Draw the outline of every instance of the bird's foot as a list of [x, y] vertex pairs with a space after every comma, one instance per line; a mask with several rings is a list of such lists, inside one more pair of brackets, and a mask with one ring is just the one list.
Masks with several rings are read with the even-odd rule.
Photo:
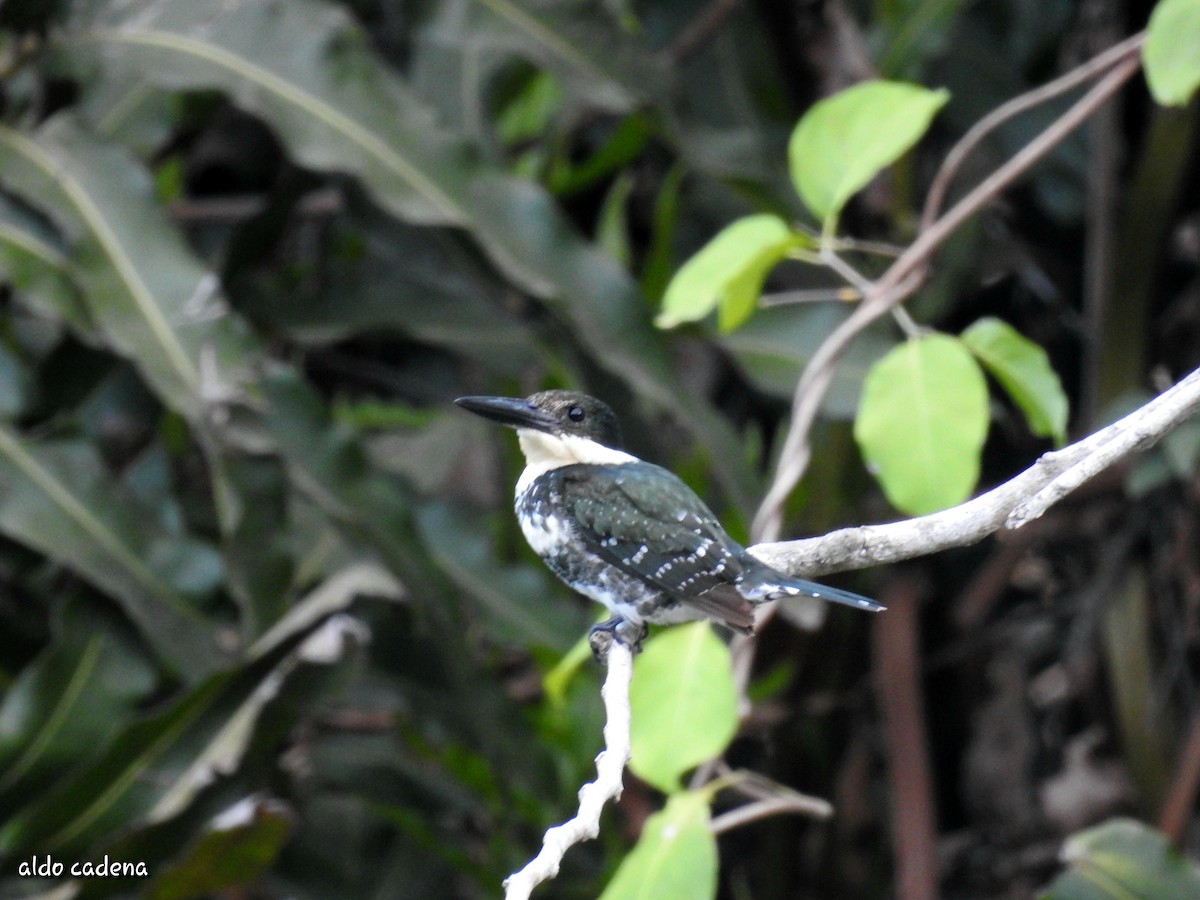
[[589, 632], [588, 639], [593, 655], [597, 662], [604, 663], [614, 641], [618, 641], [628, 647], [634, 653], [640, 652], [642, 640], [648, 635], [648, 627], [644, 624], [635, 624], [622, 617], [618, 616], [595, 625]]

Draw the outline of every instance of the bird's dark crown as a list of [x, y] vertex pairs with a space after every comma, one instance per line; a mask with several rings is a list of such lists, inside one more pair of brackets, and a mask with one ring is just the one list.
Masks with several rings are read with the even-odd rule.
[[622, 449], [622, 439], [615, 415], [608, 405], [597, 399], [581, 392], [568, 390], [549, 390], [533, 394], [524, 399], [495, 397], [461, 397], [455, 403], [474, 413], [512, 427], [530, 429], [557, 436], [570, 436], [583, 438], [613, 449]]

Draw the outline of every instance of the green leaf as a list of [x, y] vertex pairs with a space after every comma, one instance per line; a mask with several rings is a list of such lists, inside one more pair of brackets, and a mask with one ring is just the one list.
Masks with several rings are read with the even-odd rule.
[[128, 726], [98, 756], [27, 808], [10, 817], [0, 831], [0, 850], [12, 855], [28, 847], [52, 848], [79, 847], [97, 838], [110, 828], [131, 820], [148, 809], [158, 789], [154, 772], [165, 754], [178, 749], [180, 738], [214, 703], [232, 676], [228, 673], [221, 673], [205, 681], [166, 711]]
[[686, 169], [682, 163], [677, 163], [664, 176], [653, 209], [649, 238], [644, 257], [640, 281], [643, 292], [653, 301], [660, 301], [672, 276], [673, 264], [673, 241], [679, 221], [682, 190]]
[[247, 652], [248, 659], [258, 659], [275, 650], [289, 640], [315, 627], [320, 621], [345, 610], [358, 596], [368, 596], [396, 601], [401, 599], [404, 593], [402, 587], [386, 569], [372, 561], [358, 561], [350, 563], [336, 571], [294, 604]]
[[684, 390], [671, 368], [664, 347], [645, 317], [643, 300], [628, 273], [580, 235], [546, 191], [484, 164], [469, 143], [439, 127], [431, 110], [371, 50], [369, 39], [342, 8], [312, 0], [270, 4], [208, 0], [163, 0], [143, 9], [107, 0], [79, 0], [69, 22], [54, 34], [56, 64], [86, 85], [100, 78], [155, 84], [164, 89], [220, 90], [271, 125], [296, 161], [313, 169], [348, 173], [360, 178], [382, 207], [413, 222], [467, 227], [495, 264], [527, 290], [558, 308], [601, 363], [656, 405], [671, 409], [708, 447], [731, 462], [718, 470], [736, 501], [749, 507], [752, 481], [729, 428]]
[[221, 518], [223, 573], [227, 588], [240, 605], [242, 633], [248, 641], [258, 637], [287, 611], [296, 566], [289, 544], [291, 538], [287, 508], [287, 477], [282, 462], [275, 456], [240, 454], [224, 454], [210, 465], [214, 481], [219, 481], [215, 492], [223, 498], [224, 512]]
[[551, 705], [562, 705], [566, 700], [568, 689], [573, 678], [592, 655], [588, 638], [586, 634], [580, 636], [572, 646], [542, 678], [542, 688]]
[[467, 68], [473, 70], [480, 83], [470, 85], [472, 94], [483, 93], [490, 66], [515, 56], [527, 59], [555, 73], [569, 90], [590, 103], [611, 111], [625, 111], [644, 98], [663, 95], [668, 69], [645, 42], [621, 31], [608, 10], [599, 5], [548, 3], [535, 0], [475, 0], [471, 3], [443, 3], [445, 23], [438, 23], [439, 31], [462, 22], [469, 32], [461, 36]]
[[1200, 86], [1200, 33], [1200, 4], [1193, 0], [1162, 0], [1154, 8], [1149, 21], [1143, 54], [1146, 77], [1149, 88], [1156, 101], [1164, 105], [1185, 105]]
[[1186, 900], [1200, 896], [1200, 869], [1177, 853], [1160, 832], [1132, 819], [1115, 819], [1074, 835], [1067, 840], [1061, 855], [1071, 868], [1052, 883], [1048, 891], [1042, 895], [1043, 900], [1130, 900], [1134, 898], [1155, 898], [1159, 900]]
[[957, 504], [968, 498], [978, 479], [981, 452], [988, 425], [988, 394], [982, 370], [960, 341], [944, 334], [933, 334], [908, 341], [887, 354], [872, 367], [865, 380], [854, 432], [865, 461], [875, 474], [892, 504], [909, 515], [921, 515]]
[[129, 724], [97, 755], [0, 826], [0, 853], [11, 854], [35, 847], [40, 852], [78, 852], [118, 830], [164, 821], [177, 814], [220, 775], [232, 774], [238, 768], [259, 720], [301, 664], [330, 664], [342, 654], [345, 633], [355, 634], [361, 626], [345, 616], [332, 616], [295, 647], [237, 672], [222, 672], [207, 679], [161, 712]]
[[23, 671], [7, 692], [0, 708], [0, 806], [12, 810], [32, 794], [38, 793], [98, 749], [133, 715], [137, 705], [154, 686], [154, 671], [142, 655], [101, 615], [72, 603], [64, 613], [58, 640]]
[[587, 611], [578, 605], [566, 602], [558, 583], [527, 567], [505, 566], [497, 562], [496, 554], [479, 527], [478, 516], [441, 504], [428, 504], [418, 511], [417, 524], [434, 559], [449, 578], [470, 598], [491, 639], [529, 647], [544, 647], [562, 653], [585, 625]]
[[728, 649], [716, 636], [707, 622], [698, 622], [666, 630], [649, 641], [645, 650], [637, 659], [630, 694], [632, 723], [630, 768], [641, 778], [668, 794], [678, 789], [681, 775], [700, 763], [719, 754], [733, 736], [737, 728], [736, 700]]
[[789, 146], [789, 165], [793, 183], [807, 206], [823, 224], [827, 233], [832, 233], [841, 210], [850, 197], [866, 186], [877, 173], [898, 159], [924, 135], [933, 117], [950, 97], [945, 89], [933, 91], [913, 84], [884, 81], [867, 81], [813, 104], [793, 131]]
[[662, 311], [654, 322], [661, 328], [670, 328], [684, 322], [700, 320], [717, 307], [721, 331], [733, 331], [748, 319], [754, 308], [768, 272], [787, 255], [788, 251], [807, 242], [808, 238], [793, 231], [784, 220], [772, 214], [759, 214], [742, 218], [725, 227], [680, 268], [666, 289]]
[[961, 339], [964, 344], [998, 381], [1024, 415], [1032, 432], [1039, 436], [1053, 438], [1060, 447], [1065, 442], [1069, 403], [1060, 381], [1050, 364], [1047, 354], [1040, 346], [1027, 339], [1005, 322], [988, 316], [975, 322], [962, 333]]
[[537, 71], [532, 73], [527, 82], [503, 107], [496, 117], [496, 133], [505, 146], [512, 146], [539, 139], [550, 129], [552, 121], [562, 110], [564, 98], [562, 90], [557, 80], [549, 72]]
[[629, 199], [635, 183], [632, 173], [624, 172], [615, 178], [603, 201], [596, 226], [596, 240], [599, 245], [624, 267], [628, 268], [633, 258], [633, 249], [627, 221]]
[[418, 227], [373, 210], [354, 209], [329, 222], [316, 266], [339, 290], [330, 292], [307, 275], [283, 286], [290, 302], [278, 303], [278, 273], [266, 268], [255, 280], [258, 287], [241, 306], [254, 321], [285, 331], [290, 339], [324, 345], [357, 334], [392, 330], [468, 355], [496, 369], [504, 365], [521, 366], [529, 354], [530, 334], [521, 321], [503, 308], [504, 281], [484, 265], [465, 263], [463, 246], [449, 239], [445, 231]]
[[[229, 692], [221, 714], [205, 721], [212, 728], [198, 735], [199, 740], [189, 748], [186, 766], [182, 770], [172, 767], [168, 775], [160, 774], [157, 780], [160, 791], [145, 816], [145, 821], [151, 823], [167, 820], [186, 808], [200, 791], [221, 775], [236, 771], [249, 746], [259, 719], [267, 708], [277, 697], [284, 684], [300, 665], [306, 663], [329, 665], [340, 659], [353, 640], [363, 641], [366, 627], [350, 616], [334, 614], [317, 623], [304, 622], [311, 630], [299, 645], [290, 651], [248, 691], [241, 684]], [[328, 598], [330, 594], [346, 594], [345, 579], [336, 575], [314, 593]]]
[[64, 565], [115, 600], [165, 662], [190, 681], [225, 664], [228, 653], [219, 649], [214, 625], [205, 620], [147, 562], [151, 536], [144, 521], [134, 516], [127, 498], [113, 489], [103, 465], [89, 446], [78, 442], [32, 444], [11, 430], [0, 428], [0, 532]]
[[623, 862], [601, 896], [601, 900], [710, 900], [717, 895], [717, 854], [716, 841], [709, 828], [709, 798], [705, 792], [685, 792], [669, 797], [665, 808], [647, 819], [637, 844]]
[[194, 418], [203, 407], [202, 386], [200, 351], [211, 354], [215, 376], [231, 381], [230, 368], [245, 368], [251, 341], [222, 298], [218, 279], [201, 265], [156, 204], [149, 176], [127, 152], [87, 135], [68, 114], [58, 114], [31, 135], [0, 126], [0, 177], [11, 190], [47, 211], [73, 243], [70, 273], [84, 290], [84, 302], [93, 321], [116, 350], [134, 362], [167, 404]]
[[[787, 304], [752, 318], [736, 332], [721, 336], [719, 343], [733, 355], [742, 371], [762, 390], [786, 399], [793, 395], [798, 374], [829, 334], [851, 314], [853, 307], [850, 303]], [[871, 365], [898, 344], [890, 322], [871, 325], [855, 339], [835, 369], [822, 409], [822, 417], [846, 421], [854, 417], [861, 393], [863, 380]]]
[[182, 858], [174, 861], [161, 874], [157, 874], [145, 896], [153, 900], [182, 900], [251, 886], [282, 848], [291, 829], [293, 816], [282, 803], [247, 798], [222, 814], [188, 849]]
[[80, 336], [86, 339], [91, 333], [92, 323], [82, 302], [77, 286], [72, 279], [70, 260], [59, 236], [6, 197], [0, 197], [0, 274], [18, 289], [18, 297], [38, 312], [52, 319], [61, 319], [73, 327]]

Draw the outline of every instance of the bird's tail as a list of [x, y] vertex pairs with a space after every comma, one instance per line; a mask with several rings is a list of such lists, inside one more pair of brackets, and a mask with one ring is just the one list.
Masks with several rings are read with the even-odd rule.
[[886, 609], [883, 605], [864, 596], [845, 590], [786, 575], [764, 565], [745, 573], [737, 588], [744, 598], [753, 602], [760, 602], [788, 597], [809, 597], [840, 604], [871, 612], [877, 612]]

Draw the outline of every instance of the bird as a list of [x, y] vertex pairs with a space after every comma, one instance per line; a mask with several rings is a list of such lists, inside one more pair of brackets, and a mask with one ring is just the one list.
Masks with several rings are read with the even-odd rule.
[[675, 473], [625, 452], [616, 416], [607, 404], [577, 390], [546, 390], [526, 397], [464, 396], [454, 401], [460, 408], [515, 429], [527, 464], [516, 482], [514, 508], [524, 539], [554, 574], [575, 591], [606, 606], [612, 617], [590, 629], [588, 643], [601, 660], [615, 639], [638, 650], [650, 624], [667, 625], [707, 618], [739, 633], [753, 633], [755, 604], [786, 597], [811, 597], [874, 612], [885, 609], [881, 604], [855, 593], [787, 575], [758, 560], [731, 538], [705, 503]]

